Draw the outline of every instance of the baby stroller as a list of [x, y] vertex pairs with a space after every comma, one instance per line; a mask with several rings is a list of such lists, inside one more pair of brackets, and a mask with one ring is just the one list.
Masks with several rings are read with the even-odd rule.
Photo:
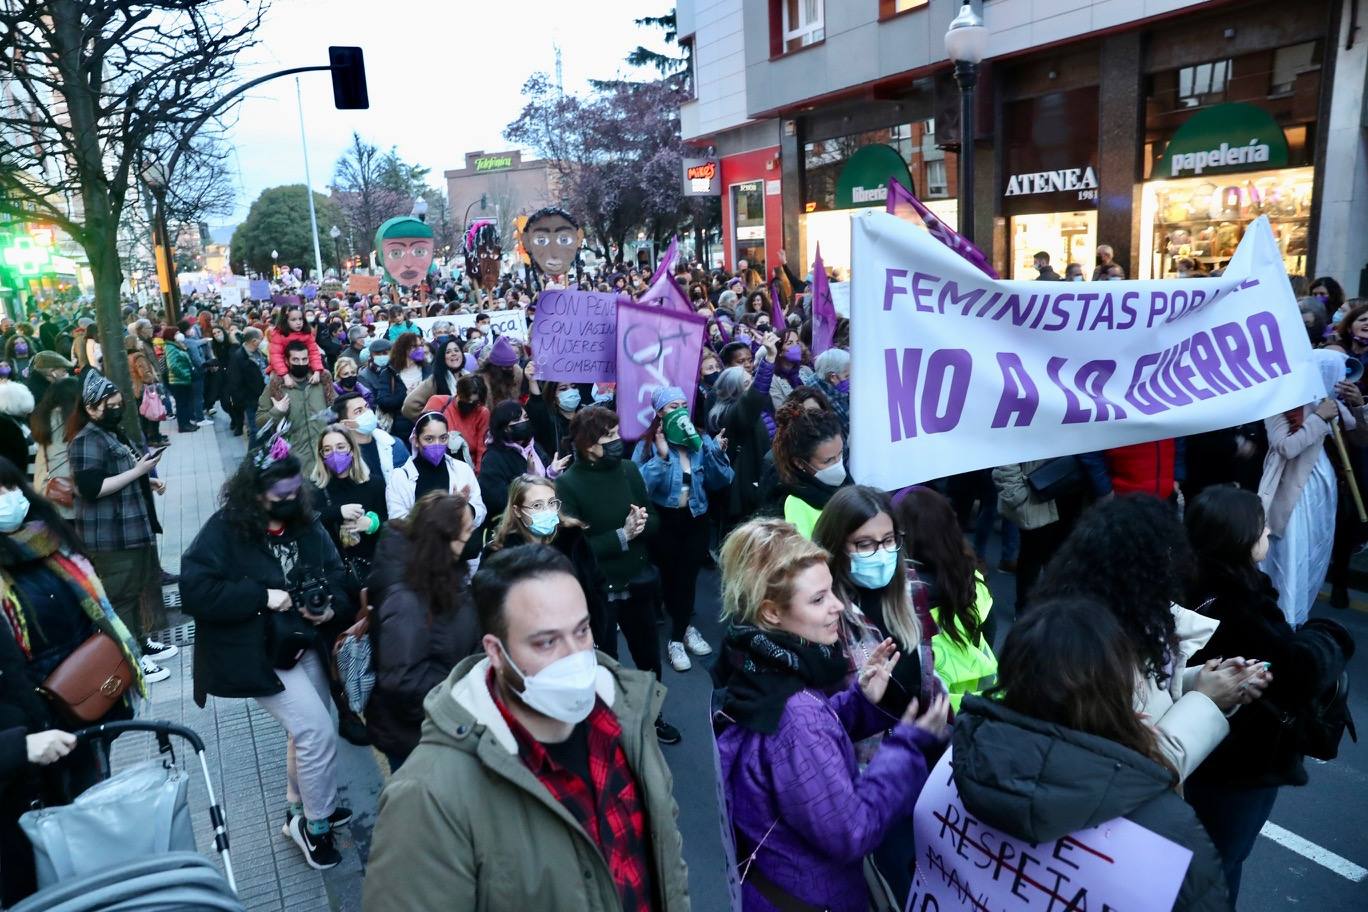
[[[180, 910], [242, 912], [231, 863], [225, 816], [215, 797], [202, 739], [192, 730], [169, 722], [132, 721], [108, 722], [73, 733], [95, 749], [101, 780], [68, 805], [27, 812], [19, 823], [34, 846], [40, 891], [11, 908], [11, 912], [165, 912]], [[205, 857], [197, 853], [187, 798], [189, 774], [177, 767], [171, 735], [187, 740], [198, 756], [206, 787], [215, 847], [221, 856], [226, 880]], [[121, 734], [132, 731], [155, 733], [160, 751], [157, 759], [137, 764], [110, 778], [108, 760], [110, 744]]]

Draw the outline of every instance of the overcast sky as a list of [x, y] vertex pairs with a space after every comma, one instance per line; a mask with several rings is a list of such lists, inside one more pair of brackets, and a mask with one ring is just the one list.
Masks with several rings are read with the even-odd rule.
[[[623, 58], [640, 43], [663, 51], [662, 31], [637, 28], [632, 19], [669, 11], [673, 0], [593, 0], [589, 3], [542, 0], [385, 0], [277, 0], [258, 33], [261, 44], [243, 61], [242, 80], [287, 67], [327, 63], [328, 45], [360, 45], [364, 50], [371, 107], [364, 111], [335, 111], [327, 72], [300, 76], [313, 188], [325, 193], [335, 164], [354, 131], [385, 150], [394, 144], [403, 158], [431, 168], [429, 183], [444, 187], [443, 170], [463, 167], [465, 151], [509, 149], [501, 131], [522, 110], [521, 88], [527, 77], [538, 70], [554, 72], [554, 45], [561, 47], [566, 92], [587, 89], [587, 79], [631, 74]], [[212, 218], [214, 226], [238, 224], [263, 188], [305, 182], [294, 78], [289, 77], [257, 87], [237, 109], [230, 137], [236, 151], [237, 210], [231, 218]]]

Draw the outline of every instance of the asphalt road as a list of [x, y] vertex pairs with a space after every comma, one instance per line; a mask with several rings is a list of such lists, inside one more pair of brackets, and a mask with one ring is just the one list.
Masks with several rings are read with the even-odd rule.
[[[1363, 647], [1355, 657], [1350, 670], [1358, 689], [1351, 691], [1351, 706], [1363, 732], [1361, 744], [1345, 741], [1339, 758], [1329, 763], [1308, 760], [1309, 786], [1281, 792], [1270, 822], [1282, 831], [1267, 828], [1245, 866], [1239, 912], [1284, 912], [1295, 908], [1314, 912], [1365, 912], [1368, 908], [1368, 808], [1368, 594], [1356, 591], [1350, 611], [1334, 611], [1322, 602], [1313, 614], [1336, 619], [1349, 628]], [[692, 671], [678, 675], [665, 663], [664, 680], [669, 689], [665, 717], [682, 731], [683, 743], [663, 749], [673, 771], [694, 910], [717, 912], [728, 909], [709, 724], [710, 680], [705, 667], [712, 659], [696, 660]], [[721, 635], [716, 571], [707, 571], [700, 580], [696, 624], [714, 646]], [[999, 635], [1005, 636], [1014, 599], [1015, 578], [995, 571], [990, 577], [996, 612], [1000, 610]]]

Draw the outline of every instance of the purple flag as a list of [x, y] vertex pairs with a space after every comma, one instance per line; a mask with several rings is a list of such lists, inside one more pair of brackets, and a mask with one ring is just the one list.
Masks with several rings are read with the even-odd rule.
[[671, 272], [675, 261], [678, 255], [678, 236], [673, 236], [671, 242], [663, 258], [658, 262], [656, 270], [652, 275], [648, 286], [652, 286], [664, 275]]
[[813, 265], [812, 296], [812, 354], [816, 356], [832, 347], [836, 329], [837, 315], [820, 251], [820, 244], [818, 244]]
[[771, 279], [769, 290], [771, 299], [771, 319], [773, 331], [781, 334], [787, 326], [780, 286], [776, 277]]
[[659, 306], [665, 309], [688, 314], [694, 312], [687, 296], [680, 287], [671, 272], [658, 270], [656, 275], [644, 293], [637, 299], [637, 303]]
[[261, 279], [251, 279], [249, 285], [249, 296], [252, 300], [261, 301], [267, 300], [271, 298], [271, 291], [270, 284], [267, 280]]
[[908, 220], [920, 221], [935, 238], [992, 279], [1000, 278], [979, 248], [947, 225], [921, 202], [912, 192], [895, 179], [890, 177], [885, 211]]
[[271, 297], [272, 304], [284, 307], [297, 306], [303, 303], [300, 295], [289, 294], [276, 294]]
[[655, 417], [651, 399], [660, 387], [677, 386], [684, 390], [686, 403], [694, 400], [707, 319], [701, 315], [634, 303], [619, 303], [617, 312], [616, 391], [616, 406], [620, 421], [620, 433], [625, 439], [636, 440], [644, 436]]

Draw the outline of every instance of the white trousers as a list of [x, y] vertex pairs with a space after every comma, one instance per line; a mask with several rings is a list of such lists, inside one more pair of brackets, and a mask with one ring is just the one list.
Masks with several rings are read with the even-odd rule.
[[306, 817], [311, 820], [324, 820], [334, 812], [337, 798], [336, 769], [337, 731], [330, 712], [332, 701], [327, 673], [317, 653], [309, 649], [293, 668], [274, 670], [285, 689], [278, 694], [256, 698], [257, 703], [284, 727], [288, 736], [287, 759], [287, 802], [302, 802]]

